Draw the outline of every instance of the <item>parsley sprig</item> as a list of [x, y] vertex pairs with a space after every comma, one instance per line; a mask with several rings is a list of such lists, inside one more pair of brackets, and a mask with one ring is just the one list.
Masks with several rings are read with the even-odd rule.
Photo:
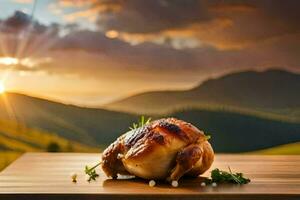
[[216, 182], [214, 183], [230, 183], [242, 185], [242, 184], [246, 184], [250, 182], [250, 179], [246, 178], [242, 173], [232, 173], [232, 172], [229, 166], [228, 168], [229, 170], [229, 172], [220, 170], [217, 168], [211, 171], [211, 178], [206, 179], [206, 183], [209, 184]]
[[98, 168], [99, 164], [100, 166], [102, 162], [100, 162], [95, 165], [96, 166], [90, 167], [86, 165], [85, 168], [85, 172], [88, 177], [87, 180], [89, 182], [93, 180], [95, 181], [98, 176], [99, 178], [99, 174], [97, 174], [96, 170], [95, 170], [97, 166]]
[[140, 120], [136, 123], [133, 123], [131, 128], [130, 126], [129, 128], [130, 130], [134, 130], [138, 128], [142, 127], [147, 124], [151, 122], [152, 119], [151, 118], [147, 118], [146, 120], [145, 116], [141, 116]]

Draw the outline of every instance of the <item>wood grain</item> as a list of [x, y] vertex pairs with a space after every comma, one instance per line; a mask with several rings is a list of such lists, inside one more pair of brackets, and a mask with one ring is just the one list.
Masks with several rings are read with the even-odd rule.
[[[88, 183], [85, 179], [85, 175], [83, 171], [85, 164], [92, 165], [100, 159], [100, 154], [64, 153], [57, 153], [53, 154], [45, 153], [27, 153], [3, 171], [0, 175], [0, 199], [73, 199], [172, 199], [244, 199], [248, 200], [253, 199], [262, 199], [266, 200], [271, 199], [300, 199], [300, 156], [267, 156], [245, 155], [217, 155], [212, 168], [218, 168], [226, 170], [229, 165], [233, 171], [242, 172], [253, 181], [250, 184], [241, 186], [229, 184], [222, 184], [215, 188], [210, 186], [202, 187], [199, 184], [204, 180], [200, 177], [195, 179], [181, 179], [180, 184], [178, 188], [174, 188], [165, 183], [159, 183], [154, 187], [149, 187], [147, 181], [139, 179], [130, 179], [112, 180], [107, 178], [99, 168], [100, 178], [95, 182]], [[75, 171], [78, 175], [78, 183], [72, 183], [69, 175]], [[209, 176], [208, 172], [203, 176]]]

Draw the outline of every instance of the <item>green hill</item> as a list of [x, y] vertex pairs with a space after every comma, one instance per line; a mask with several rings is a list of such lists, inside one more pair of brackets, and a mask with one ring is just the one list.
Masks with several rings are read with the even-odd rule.
[[9, 121], [4, 120], [0, 120], [0, 170], [20, 155], [25, 152], [55, 151], [74, 152], [99, 152], [100, 149], [93, 147], [88, 146], [74, 141], [63, 138], [53, 133], [50, 133], [43, 131], [26, 127], [26, 126]]
[[210, 141], [217, 152], [244, 152], [267, 148], [283, 144], [291, 143], [300, 141], [300, 123], [292, 123], [270, 119], [265, 119], [247, 115], [225, 111], [191, 110], [184, 111], [173, 113], [172, 116], [188, 121], [200, 128], [207, 134], [212, 135], [211, 141]]
[[180, 110], [188, 108], [209, 108], [214, 110], [227, 109], [246, 114], [257, 115], [290, 121], [295, 121], [300, 122], [300, 75], [280, 70], [268, 70], [270, 71], [258, 72], [251, 71], [235, 73], [214, 79], [208, 80], [193, 89], [184, 91], [172, 91], [148, 92], [139, 94], [105, 105], [105, 109], [118, 110], [135, 113], [143, 113], [152, 114], [172, 112], [175, 110]]
[[255, 154], [272, 155], [300, 155], [300, 142], [296, 142], [298, 143], [287, 144], [274, 147], [257, 151], [251, 152], [251, 154]]
[[[211, 141], [216, 152], [248, 152], [300, 141], [300, 120], [296, 117], [300, 102], [300, 82], [299, 75], [277, 70], [262, 72], [246, 72], [229, 75], [213, 80], [208, 80], [198, 87], [188, 91], [162, 92], [145, 93], [128, 99], [123, 102], [129, 102], [137, 110], [169, 108], [169, 113], [160, 113], [151, 115], [153, 119], [157, 118], [173, 116], [190, 122], [213, 136]], [[129, 126], [138, 119], [138, 115], [106, 110], [105, 109], [85, 108], [71, 105], [67, 105], [47, 100], [14, 93], [7, 93], [0, 96], [0, 120], [13, 121], [28, 127], [56, 134], [60, 137], [87, 145], [104, 147], [114, 141], [118, 136], [127, 131]], [[27, 140], [27, 142], [43, 136], [38, 134]], [[32, 145], [27, 146], [23, 144], [22, 148], [32, 150]]]
[[137, 116], [123, 113], [109, 111], [101, 109], [95, 109], [79, 107], [71, 105], [67, 105], [43, 99], [32, 97], [26, 95], [13, 93], [6, 93], [0, 97], [0, 119], [7, 119], [12, 121], [16, 121], [21, 124], [50, 132], [56, 133], [62, 137], [78, 141], [90, 145], [107, 144], [113, 140], [114, 136], [128, 130], [128, 126], [136, 120]]
[[[59, 103], [19, 94], [10, 93], [3, 96], [0, 102], [0, 119], [13, 120], [17, 121], [27, 127], [33, 127], [46, 132], [55, 133], [60, 137], [79, 142], [88, 145], [104, 147], [114, 141], [118, 136], [127, 131], [129, 126], [138, 119], [137, 115], [116, 112], [100, 109], [84, 108], [70, 105], [66, 105]], [[152, 115], [153, 118], [157, 118], [173, 116], [190, 122], [213, 136], [211, 140], [217, 152], [243, 152], [272, 147], [278, 145], [300, 141], [300, 123], [293, 123], [270, 118], [259, 117], [231, 111], [225, 110], [193, 109], [189, 109], [163, 115]], [[9, 109], [12, 113], [10, 115], [6, 114], [8, 106], [4, 106], [4, 101], [10, 103]], [[28, 138], [28, 142], [35, 139], [39, 140], [43, 134]], [[21, 147], [32, 151], [33, 145]]]
[[11, 151], [26, 152], [31, 151], [47, 151], [47, 148], [53, 143], [57, 144], [61, 151], [89, 152], [93, 151], [97, 151], [97, 148], [88, 146], [71, 140], [66, 139], [56, 134], [31, 128], [27, 128], [26, 126], [9, 121], [0, 120], [0, 150]]
[[[111, 109], [118, 109], [138, 113], [151, 113], [153, 119], [164, 117], [176, 117], [190, 122], [212, 136], [211, 142], [216, 152], [250, 152], [266, 154], [299, 154], [300, 128], [300, 92], [299, 75], [286, 72], [273, 70], [264, 72], [246, 72], [229, 75], [213, 80], [209, 80], [194, 89], [186, 91], [173, 91], [144, 93], [106, 106]], [[92, 108], [87, 108], [64, 104], [43, 99], [15, 93], [0, 94], [0, 170], [5, 166], [24, 152], [33, 151], [47, 151], [51, 150], [86, 152], [95, 152], [114, 141], [118, 136], [127, 131], [129, 126], [139, 118], [137, 114], [131, 114], [123, 112]]]

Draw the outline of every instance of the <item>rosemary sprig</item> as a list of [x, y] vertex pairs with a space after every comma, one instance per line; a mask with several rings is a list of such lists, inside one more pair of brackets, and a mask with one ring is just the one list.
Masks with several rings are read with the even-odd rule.
[[151, 122], [152, 119], [151, 118], [147, 118], [146, 120], [145, 116], [141, 116], [140, 120], [136, 123], [133, 123], [131, 128], [130, 126], [129, 128], [130, 130], [134, 130], [138, 128], [142, 127], [147, 124]]

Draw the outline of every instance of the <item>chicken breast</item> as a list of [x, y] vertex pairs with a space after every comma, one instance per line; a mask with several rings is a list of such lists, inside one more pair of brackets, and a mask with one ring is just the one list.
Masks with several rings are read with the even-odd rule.
[[214, 152], [204, 133], [189, 123], [173, 118], [167, 118], [154, 121], [134, 130], [129, 131], [121, 136], [104, 151], [102, 155], [102, 168], [108, 177], [117, 178], [117, 174], [130, 174], [142, 178], [152, 180], [159, 180], [164, 179], [170, 181], [177, 181], [184, 175], [197, 176], [209, 169], [214, 159]]

